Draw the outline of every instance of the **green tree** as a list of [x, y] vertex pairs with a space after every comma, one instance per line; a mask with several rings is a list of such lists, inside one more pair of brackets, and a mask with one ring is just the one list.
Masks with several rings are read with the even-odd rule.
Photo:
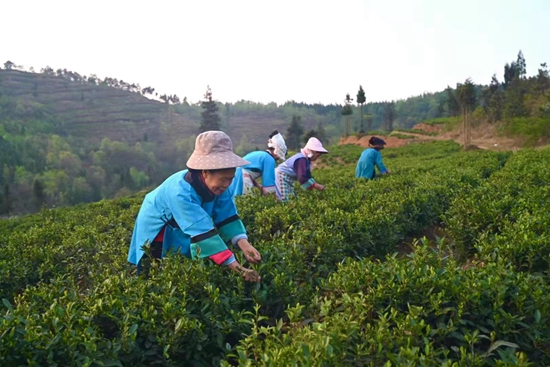
[[516, 63], [516, 73], [517, 77], [521, 79], [525, 79], [526, 75], [526, 63], [525, 59], [521, 50], [518, 53]]
[[467, 150], [470, 145], [471, 141], [470, 129], [471, 131], [471, 112], [475, 109], [476, 101], [476, 95], [474, 85], [469, 77], [464, 84], [457, 83], [456, 94], [457, 100], [460, 107], [462, 116], [463, 124], [463, 131], [464, 143], [463, 148]]
[[503, 108], [504, 100], [504, 96], [502, 88], [500, 83], [495, 75], [493, 75], [489, 88], [484, 89], [483, 94], [484, 104], [484, 108], [487, 119], [489, 123], [493, 123], [502, 119]]
[[550, 89], [550, 75], [546, 63], [541, 63], [536, 79], [536, 90], [538, 94], [543, 95], [545, 94], [548, 89]]
[[365, 117], [366, 127], [366, 131], [367, 133], [372, 130], [372, 126], [374, 118], [372, 114], [366, 114]]
[[308, 140], [313, 137], [317, 137], [317, 131], [314, 129], [310, 129], [312, 130], [308, 130], [304, 135], [302, 140], [304, 144], [307, 144]]
[[2, 199], [2, 213], [7, 215], [8, 218], [10, 215], [10, 211], [12, 210], [13, 204], [9, 186], [8, 183], [5, 183], [4, 188]]
[[366, 102], [366, 98], [365, 93], [361, 85], [360, 84], [359, 90], [357, 94], [357, 98], [356, 100], [359, 105], [360, 103], [360, 109], [361, 113], [360, 120], [360, 133], [364, 133], [363, 126], [363, 104]]
[[343, 105], [341, 112], [341, 115], [346, 117], [346, 126], [345, 135], [348, 136], [351, 132], [351, 123], [350, 118], [353, 113], [353, 110], [351, 105], [353, 101], [354, 100], [350, 98], [349, 92], [346, 96], [344, 103], [344, 107]]
[[460, 112], [460, 111], [456, 95], [456, 93], [452, 88], [448, 86], [445, 91], [446, 93], [446, 100], [447, 110], [448, 116], [452, 117], [453, 116], [457, 116]]
[[7, 70], [9, 70], [15, 67], [16, 65], [12, 62], [8, 60], [4, 64], [4, 68]]
[[201, 102], [201, 106], [203, 110], [201, 114], [201, 124], [199, 129], [199, 133], [212, 130], [220, 130], [220, 118], [218, 114], [218, 107], [215, 101], [213, 100], [211, 88], [207, 85], [207, 90], [204, 96], [204, 101]]
[[504, 104], [504, 118], [507, 120], [518, 117], [526, 117], [530, 114], [525, 104], [525, 91], [523, 87], [520, 83], [514, 83], [514, 85], [506, 91], [505, 95]]
[[505, 64], [504, 69], [504, 88], [506, 89], [510, 86], [518, 79], [519, 79], [519, 70], [517, 65], [516, 62], [513, 62], [509, 64]]
[[304, 134], [304, 130], [301, 121], [301, 116], [293, 115], [289, 126], [287, 130], [287, 138], [288, 144], [290, 149], [295, 150], [300, 149], [300, 137]]
[[393, 131], [393, 124], [395, 117], [395, 102], [393, 101], [385, 104], [384, 113], [384, 121], [385, 129], [388, 131]]
[[316, 129], [315, 130], [316, 135], [314, 136], [318, 139], [324, 144], [328, 144], [328, 137], [322, 122], [319, 122]]
[[35, 179], [33, 185], [33, 203], [35, 210], [39, 210], [41, 208], [45, 201], [44, 185], [42, 183], [39, 179]]

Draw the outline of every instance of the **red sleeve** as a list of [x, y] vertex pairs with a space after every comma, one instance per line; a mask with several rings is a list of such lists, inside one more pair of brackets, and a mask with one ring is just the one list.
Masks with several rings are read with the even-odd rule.
[[231, 250], [227, 249], [228, 250], [225, 250], [216, 254], [209, 256], [210, 261], [211, 260], [218, 265], [220, 265], [222, 264], [232, 256], [233, 254]]

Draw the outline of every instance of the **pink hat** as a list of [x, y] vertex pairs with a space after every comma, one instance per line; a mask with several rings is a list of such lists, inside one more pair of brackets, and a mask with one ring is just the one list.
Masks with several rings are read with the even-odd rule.
[[328, 152], [323, 146], [320, 140], [314, 137], [311, 137], [304, 148], [305, 149], [316, 152], [324, 153], [328, 153]]
[[246, 165], [251, 162], [245, 160], [238, 156], [233, 151], [232, 142], [229, 136], [225, 133], [221, 131], [207, 131], [198, 135], [196, 139], [195, 148], [186, 165], [189, 169], [203, 170], [224, 169], [237, 167]]

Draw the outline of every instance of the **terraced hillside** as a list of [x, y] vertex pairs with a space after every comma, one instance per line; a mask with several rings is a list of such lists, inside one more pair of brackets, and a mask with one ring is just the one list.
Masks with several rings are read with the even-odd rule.
[[[147, 98], [138, 93], [115, 88], [102, 84], [74, 81], [55, 75], [0, 69], [0, 96], [4, 95], [29, 104], [38, 104], [62, 122], [62, 135], [72, 135], [76, 139], [82, 139], [91, 144], [98, 144], [105, 136], [111, 140], [133, 142], [142, 141], [145, 134], [152, 142], [172, 142], [183, 137], [196, 134], [200, 123], [201, 106], [181, 104], [172, 105]], [[249, 113], [245, 110], [233, 108], [220, 104], [220, 111], [223, 129], [238, 143], [244, 134], [251, 144], [264, 144], [267, 130], [279, 129], [285, 131], [289, 122], [289, 116], [281, 110], [264, 111], [260, 113]], [[319, 118], [304, 116], [303, 121], [305, 129], [314, 128]]]

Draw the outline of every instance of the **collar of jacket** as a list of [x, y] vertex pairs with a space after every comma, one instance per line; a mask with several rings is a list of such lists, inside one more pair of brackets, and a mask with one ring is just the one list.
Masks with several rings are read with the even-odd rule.
[[201, 178], [202, 171], [189, 170], [184, 177], [185, 181], [189, 183], [197, 193], [203, 202], [209, 202], [214, 201], [216, 197], [208, 188], [203, 181], [202, 176]]

